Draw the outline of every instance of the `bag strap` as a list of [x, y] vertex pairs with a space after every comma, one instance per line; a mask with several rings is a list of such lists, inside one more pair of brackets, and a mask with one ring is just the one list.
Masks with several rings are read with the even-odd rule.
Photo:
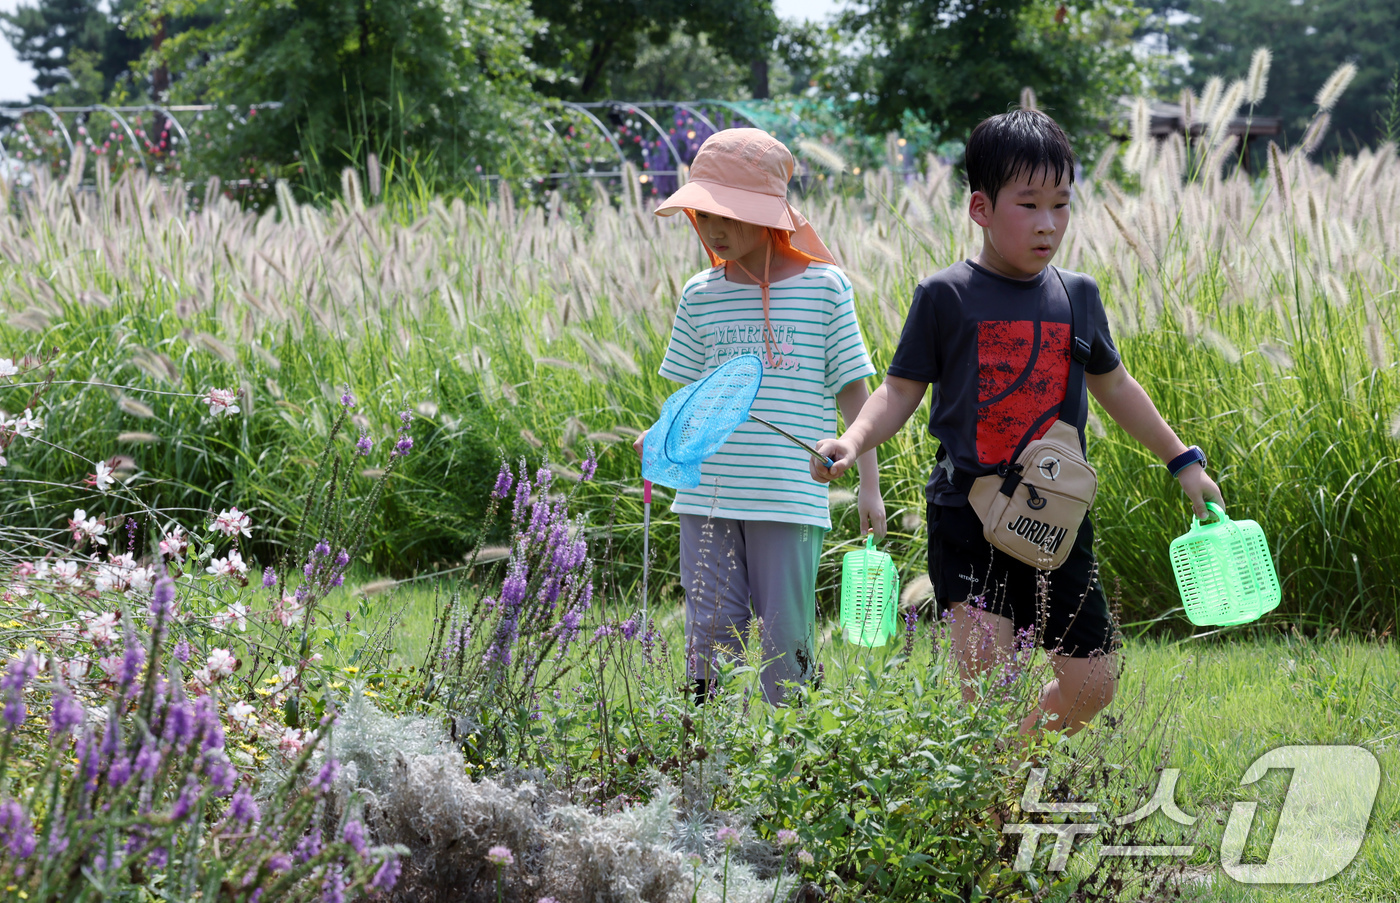
[[[1059, 279], [1068, 297], [1071, 316], [1070, 365], [1065, 396], [1060, 406], [1057, 419], [1063, 420], [1073, 426], [1077, 424], [1084, 393], [1085, 366], [1090, 358], [1091, 342], [1084, 334], [1084, 328], [1089, 322], [1087, 280], [1078, 273], [1062, 270], [1052, 264], [1051, 268]], [[969, 490], [979, 475], [953, 467], [948, 461], [946, 452], [941, 444], [935, 459], [945, 471], [954, 490], [961, 494]], [[1027, 435], [1016, 447], [1011, 457], [1014, 463], [1031, 439]]]

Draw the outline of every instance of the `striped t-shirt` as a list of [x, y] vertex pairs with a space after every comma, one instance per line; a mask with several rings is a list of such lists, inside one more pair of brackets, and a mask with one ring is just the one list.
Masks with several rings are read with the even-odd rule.
[[[850, 382], [874, 374], [855, 315], [852, 285], [837, 266], [812, 263], [802, 274], [770, 284], [769, 320], [777, 340], [772, 349], [775, 366], [769, 366], [763, 335], [764, 322], [760, 286], [730, 282], [721, 266], [701, 272], [686, 282], [660, 375], [682, 383], [694, 382], [734, 356], [753, 353], [764, 359], [764, 379], [750, 411], [812, 445], [835, 434], [837, 425], [835, 395]], [[700, 488], [676, 491], [672, 512], [737, 519], [800, 523], [830, 529], [828, 488], [810, 478], [807, 453], [758, 423], [748, 421], [738, 427], [721, 449], [702, 464]]]

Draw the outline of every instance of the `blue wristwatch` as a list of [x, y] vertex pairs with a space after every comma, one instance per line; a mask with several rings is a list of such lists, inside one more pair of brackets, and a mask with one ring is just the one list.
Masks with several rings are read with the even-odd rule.
[[1190, 465], [1198, 463], [1204, 468], [1207, 463], [1206, 456], [1200, 447], [1192, 445], [1184, 452], [1171, 460], [1167, 465], [1170, 473], [1175, 478]]

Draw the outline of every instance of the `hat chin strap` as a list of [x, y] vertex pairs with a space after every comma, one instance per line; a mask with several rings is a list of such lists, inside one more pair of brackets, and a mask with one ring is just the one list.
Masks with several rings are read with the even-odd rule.
[[773, 252], [773, 242], [771, 234], [766, 246], [764, 273], [764, 278], [760, 280], [741, 263], [737, 260], [727, 261], [736, 265], [752, 280], [760, 286], [764, 321], [764, 334], [765, 348], [769, 368], [777, 368], [772, 348], [776, 339], [769, 316], [770, 302], [770, 285], [771, 263]]

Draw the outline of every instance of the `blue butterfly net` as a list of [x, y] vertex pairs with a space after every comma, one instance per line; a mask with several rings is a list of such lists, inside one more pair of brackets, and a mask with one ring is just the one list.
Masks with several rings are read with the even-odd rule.
[[657, 421], [646, 434], [643, 447], [643, 477], [651, 482], [673, 488], [693, 489], [699, 487], [702, 462], [720, 449], [739, 425], [748, 419], [750, 408], [761, 384], [763, 368], [759, 355], [750, 354], [733, 358], [701, 379], [678, 390], [667, 399]]

